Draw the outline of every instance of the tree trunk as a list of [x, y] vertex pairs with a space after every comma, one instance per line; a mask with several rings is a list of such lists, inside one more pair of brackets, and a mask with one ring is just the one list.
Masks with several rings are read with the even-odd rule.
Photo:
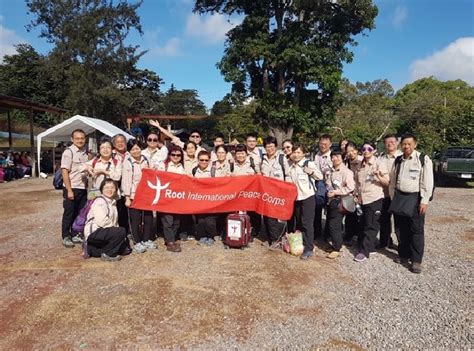
[[273, 126], [271, 127], [270, 128], [270, 135], [274, 136], [277, 140], [279, 146], [281, 146], [284, 140], [287, 139], [291, 139], [293, 134], [293, 127], [289, 127], [286, 129], [281, 128], [283, 127], [277, 126]]

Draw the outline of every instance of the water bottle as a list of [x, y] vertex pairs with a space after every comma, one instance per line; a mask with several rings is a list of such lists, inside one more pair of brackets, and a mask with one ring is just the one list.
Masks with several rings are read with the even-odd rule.
[[360, 204], [357, 203], [355, 206], [356, 208], [356, 212], [357, 216], [362, 216], [363, 212], [361, 207]]

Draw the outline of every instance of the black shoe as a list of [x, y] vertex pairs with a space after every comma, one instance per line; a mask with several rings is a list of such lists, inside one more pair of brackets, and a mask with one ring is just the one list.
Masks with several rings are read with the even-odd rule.
[[393, 261], [398, 264], [400, 264], [404, 265], [408, 264], [409, 260], [410, 259], [405, 258], [401, 258], [398, 256], [396, 257], [395, 257]]
[[113, 262], [121, 260], [121, 256], [119, 255], [113, 257], [108, 255], [104, 253], [102, 253], [101, 256], [101, 260], [106, 261]]
[[384, 244], [378, 244], [376, 247], [377, 250], [383, 250], [387, 248], [388, 246]]
[[412, 273], [419, 274], [422, 272], [421, 263], [415, 262], [413, 262], [410, 268], [410, 270]]
[[313, 256], [313, 252], [311, 251], [305, 251], [300, 257], [301, 260], [306, 260], [312, 257]]

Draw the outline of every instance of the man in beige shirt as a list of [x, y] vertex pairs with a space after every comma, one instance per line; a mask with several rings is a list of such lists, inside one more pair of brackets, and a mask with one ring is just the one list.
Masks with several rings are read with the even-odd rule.
[[249, 159], [251, 156], [254, 160], [255, 164], [256, 164], [260, 165], [262, 161], [263, 153], [259, 147], [257, 147], [257, 134], [255, 133], [248, 133], [246, 137], [245, 144], [247, 148], [247, 153]]
[[63, 152], [61, 160], [61, 165], [63, 181], [63, 206], [64, 210], [62, 220], [62, 233], [63, 245], [68, 248], [74, 247], [74, 243], [79, 243], [83, 241], [76, 235], [79, 233], [72, 233], [71, 227], [81, 208], [86, 204], [87, 198], [87, 179], [83, 171], [83, 163], [88, 161], [87, 149], [85, 149], [86, 139], [86, 135], [84, 131], [80, 129], [76, 129], [71, 134], [72, 145]]
[[429, 157], [416, 151], [417, 144], [417, 140], [415, 136], [411, 134], [405, 134], [401, 140], [401, 147], [403, 154], [396, 159], [390, 173], [390, 182], [389, 189], [392, 202], [390, 210], [394, 213], [395, 224], [398, 228], [400, 232], [400, 242], [398, 250], [399, 256], [394, 260], [398, 263], [407, 264], [410, 259], [412, 263], [410, 269], [414, 273], [420, 273], [424, 250], [424, 224], [426, 212], [433, 193], [434, 187], [432, 162]]

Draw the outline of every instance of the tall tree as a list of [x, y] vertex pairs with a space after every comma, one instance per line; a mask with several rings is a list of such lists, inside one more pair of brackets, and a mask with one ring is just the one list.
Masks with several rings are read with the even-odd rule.
[[50, 55], [57, 71], [56, 76], [65, 79], [69, 87], [65, 100], [65, 105], [74, 112], [110, 119], [114, 119], [133, 108], [140, 108], [129, 94], [135, 84], [130, 84], [130, 79], [141, 81], [152, 80], [154, 87], [162, 82], [156, 75], [136, 69], [136, 64], [143, 52], [138, 52], [138, 47], [125, 44], [128, 35], [133, 29], [142, 34], [139, 16], [135, 13], [141, 3], [130, 4], [126, 1], [92, 0], [76, 0], [72, 1], [52, 0], [27, 0], [28, 10], [36, 16], [28, 28], [41, 27], [41, 35], [55, 46]]
[[203, 102], [198, 98], [198, 94], [196, 90], [189, 89], [179, 90], [174, 87], [174, 85], [171, 85], [170, 89], [164, 94], [161, 100], [162, 108], [162, 113], [170, 115], [206, 115], [206, 108]]
[[[243, 22], [228, 32], [224, 56], [218, 65], [226, 81], [233, 82], [233, 90], [256, 98], [257, 107], [256, 114], [258, 119], [267, 124], [273, 134], [280, 140], [291, 136], [296, 126], [309, 130], [314, 129], [319, 125], [315, 119], [332, 116], [325, 109], [332, 104], [332, 94], [336, 92], [341, 75], [343, 62], [351, 62], [353, 55], [348, 46], [356, 44], [353, 36], [373, 27], [377, 11], [371, 0], [342, 0], [336, 1], [320, 0], [196, 0], [194, 11], [199, 13], [216, 12], [229, 15], [238, 14], [243, 16]], [[323, 90], [315, 93], [307, 90], [311, 85]]]

